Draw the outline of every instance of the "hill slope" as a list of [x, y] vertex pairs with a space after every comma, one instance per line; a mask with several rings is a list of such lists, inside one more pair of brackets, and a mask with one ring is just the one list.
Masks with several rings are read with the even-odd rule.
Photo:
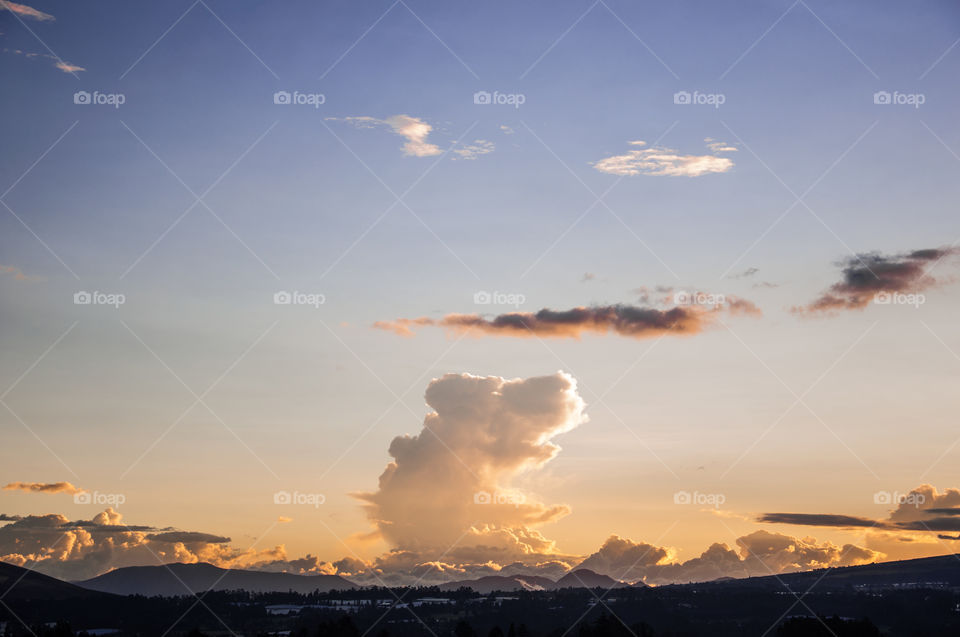
[[293, 591], [301, 593], [308, 593], [318, 590], [323, 592], [336, 589], [353, 589], [358, 587], [342, 577], [334, 575], [301, 575], [245, 570], [223, 569], [206, 563], [190, 564], [175, 563], [166, 565], [121, 568], [75, 584], [87, 589], [125, 595], [138, 594], [148, 596], [161, 595], [165, 596], [186, 595], [212, 590], [230, 590], [241, 589], [253, 592], [280, 592]]
[[60, 600], [74, 598], [87, 598], [106, 597], [99, 593], [11, 564], [0, 562], [0, 596], [7, 600]]

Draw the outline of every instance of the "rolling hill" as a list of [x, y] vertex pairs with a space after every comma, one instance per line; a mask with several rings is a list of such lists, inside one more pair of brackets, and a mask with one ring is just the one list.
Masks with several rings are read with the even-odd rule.
[[187, 595], [213, 590], [230, 590], [241, 589], [253, 592], [279, 592], [294, 591], [300, 593], [308, 593], [318, 590], [322, 592], [358, 588], [355, 584], [339, 576], [333, 575], [304, 575], [220, 568], [207, 563], [189, 564], [175, 563], [166, 565], [131, 567], [120, 568], [91, 579], [74, 583], [86, 589], [125, 595], [164, 596]]
[[34, 600], [61, 600], [75, 598], [88, 598], [107, 597], [106, 595], [17, 566], [0, 561], [0, 597], [7, 600], [29, 601]]

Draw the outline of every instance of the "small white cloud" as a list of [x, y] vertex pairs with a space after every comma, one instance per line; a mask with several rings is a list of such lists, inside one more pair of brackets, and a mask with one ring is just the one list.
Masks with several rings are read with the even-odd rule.
[[69, 73], [74, 73], [80, 71], [85, 71], [85, 68], [80, 66], [71, 64], [62, 60], [58, 60], [54, 66], [64, 72]]
[[739, 148], [727, 143], [718, 141], [712, 138], [708, 137], [703, 140], [706, 142], [708, 148], [715, 152], [737, 152]]
[[[712, 154], [700, 155], [682, 155], [676, 150], [663, 147], [648, 147], [645, 141], [637, 140], [628, 142], [632, 146], [640, 147], [625, 153], [605, 158], [592, 164], [598, 171], [623, 176], [631, 176], [643, 174], [657, 176], [683, 176], [694, 177], [709, 173], [721, 173], [729, 171], [735, 164], [728, 158]], [[717, 148], [710, 148], [716, 153], [723, 152], [732, 149], [723, 143]]]
[[500, 125], [500, 129], [503, 133], [507, 135], [511, 135], [515, 133], [514, 129], [506, 125]]
[[461, 159], [469, 160], [473, 160], [482, 155], [492, 153], [495, 149], [494, 143], [486, 140], [478, 139], [472, 144], [463, 145], [451, 151]]
[[442, 154], [442, 150], [434, 144], [428, 142], [427, 138], [433, 129], [431, 125], [419, 118], [403, 114], [399, 114], [384, 119], [380, 119], [368, 116], [357, 116], [341, 118], [345, 121], [358, 128], [365, 129], [374, 128], [380, 126], [389, 126], [394, 133], [403, 137], [407, 140], [403, 146], [404, 154], [409, 156], [424, 157]]

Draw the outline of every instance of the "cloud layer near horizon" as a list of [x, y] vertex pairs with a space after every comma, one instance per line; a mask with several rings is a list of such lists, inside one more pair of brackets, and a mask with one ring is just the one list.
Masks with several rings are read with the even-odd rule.
[[633, 338], [649, 338], [664, 334], [689, 335], [699, 333], [712, 324], [718, 315], [725, 312], [734, 315], [760, 315], [760, 310], [748, 300], [729, 297], [723, 302], [712, 305], [684, 305], [666, 309], [617, 304], [605, 306], [577, 307], [567, 310], [542, 309], [535, 313], [525, 312], [510, 312], [488, 319], [478, 314], [449, 314], [440, 319], [420, 318], [402, 318], [391, 321], [376, 321], [374, 328], [390, 331], [402, 336], [413, 336], [415, 329], [432, 326], [441, 327], [454, 334], [467, 332], [477, 336], [485, 335], [519, 337], [577, 338], [586, 333], [606, 334], [610, 333]]

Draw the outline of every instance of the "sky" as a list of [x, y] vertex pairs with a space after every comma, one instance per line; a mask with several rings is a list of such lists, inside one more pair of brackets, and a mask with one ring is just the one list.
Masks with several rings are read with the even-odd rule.
[[579, 564], [624, 580], [663, 583], [953, 553], [960, 535], [955, 388], [960, 373], [958, 196], [960, 12], [952, 2], [685, 2], [654, 5], [607, 0], [552, 3], [304, 2], [264, 3], [205, 0], [146, 4], [0, 1], [0, 126], [4, 140], [0, 171], [0, 559], [73, 580], [129, 565], [181, 561], [307, 573], [339, 573], [363, 583], [435, 582], [498, 573], [562, 574]]

